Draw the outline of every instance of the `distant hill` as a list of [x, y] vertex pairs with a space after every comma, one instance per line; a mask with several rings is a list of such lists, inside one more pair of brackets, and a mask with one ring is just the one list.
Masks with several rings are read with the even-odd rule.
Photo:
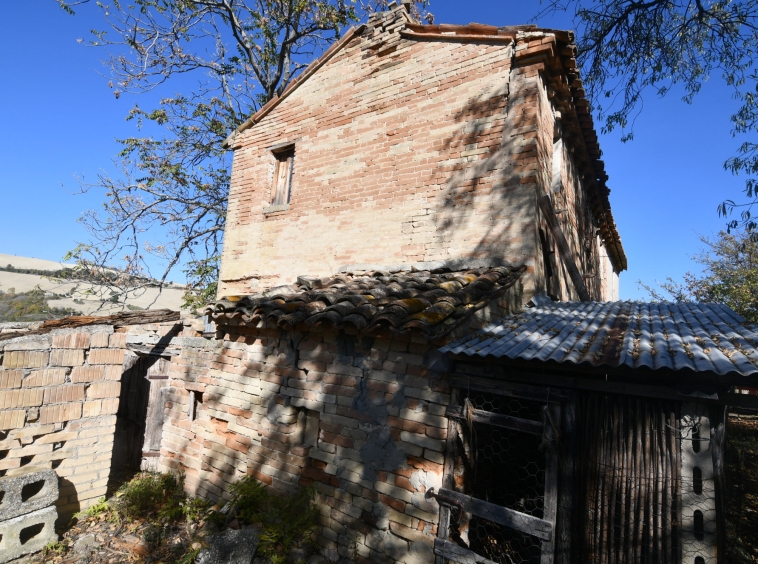
[[[130, 298], [125, 305], [99, 299], [97, 289], [89, 283], [74, 281], [62, 283], [49, 278], [60, 275], [60, 271], [73, 267], [63, 263], [41, 259], [4, 254], [0, 253], [0, 290], [3, 294], [0, 298], [0, 321], [33, 321], [69, 315], [73, 312], [87, 315], [92, 314], [110, 314], [124, 310], [151, 309], [166, 309], [179, 310], [185, 289], [175, 284], [170, 284], [161, 291], [154, 287], [147, 288], [139, 294]], [[33, 291], [38, 287], [43, 293]], [[21, 319], [10, 319], [20, 315]]]

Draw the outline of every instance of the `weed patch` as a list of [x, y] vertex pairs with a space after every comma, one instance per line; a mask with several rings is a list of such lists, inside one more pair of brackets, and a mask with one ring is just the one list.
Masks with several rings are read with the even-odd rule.
[[302, 489], [295, 495], [274, 495], [263, 485], [250, 476], [229, 487], [233, 496], [230, 513], [242, 524], [251, 524], [260, 526], [262, 530], [257, 554], [269, 559], [274, 564], [281, 564], [285, 562], [294, 548], [314, 549], [315, 543], [315, 535], [318, 522], [318, 511], [313, 501], [315, 492], [311, 489]]
[[88, 534], [95, 534], [95, 552], [85, 561], [95, 564], [112, 564], [130, 562], [192, 564], [202, 549], [208, 546], [207, 537], [228, 528], [256, 527], [260, 529], [260, 540], [256, 555], [276, 564], [287, 562], [294, 548], [306, 554], [311, 552], [315, 544], [318, 516], [312, 489], [302, 489], [295, 495], [277, 495], [249, 476], [230, 487], [231, 500], [221, 507], [201, 498], [191, 498], [184, 493], [183, 475], [140, 473], [122, 487], [108, 500], [103, 498], [89, 508], [76, 514], [77, 523], [65, 534], [62, 542], [52, 543], [43, 551], [41, 563], [71, 562], [73, 545], [80, 536]]

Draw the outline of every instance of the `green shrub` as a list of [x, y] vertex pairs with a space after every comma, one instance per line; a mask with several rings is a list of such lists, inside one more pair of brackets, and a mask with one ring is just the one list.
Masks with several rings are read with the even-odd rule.
[[122, 517], [128, 519], [138, 518], [156, 514], [163, 520], [175, 520], [183, 514], [181, 504], [185, 499], [183, 488], [183, 477], [170, 474], [161, 474], [144, 472], [139, 474], [133, 479], [119, 488], [112, 502], [113, 509]]
[[102, 514], [107, 513], [110, 509], [109, 505], [105, 498], [101, 498], [94, 504], [88, 508], [82, 511], [75, 513], [74, 516], [78, 520], [97, 517]]
[[314, 502], [314, 489], [301, 489], [296, 495], [272, 495], [265, 486], [251, 477], [247, 477], [230, 486], [234, 516], [243, 524], [257, 524], [262, 527], [258, 555], [270, 559], [273, 564], [284, 563], [293, 548], [312, 545], [315, 539], [315, 534], [318, 523], [318, 510]]

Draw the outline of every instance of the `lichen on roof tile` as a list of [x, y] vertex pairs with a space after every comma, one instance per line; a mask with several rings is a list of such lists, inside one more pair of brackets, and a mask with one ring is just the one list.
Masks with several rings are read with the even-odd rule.
[[227, 324], [233, 319], [244, 324], [272, 323], [284, 328], [302, 324], [309, 327], [326, 326], [342, 327], [351, 326], [359, 331], [373, 332], [385, 329], [402, 332], [420, 331], [429, 338], [438, 338], [448, 333], [469, 316], [501, 295], [521, 277], [526, 268], [503, 265], [454, 271], [444, 268], [433, 270], [412, 270], [397, 272], [375, 271], [368, 273], [341, 273], [333, 278], [321, 279], [305, 276], [298, 277], [297, 283], [283, 291], [278, 287], [276, 295], [246, 296], [236, 301], [222, 299], [206, 310], [219, 325]]

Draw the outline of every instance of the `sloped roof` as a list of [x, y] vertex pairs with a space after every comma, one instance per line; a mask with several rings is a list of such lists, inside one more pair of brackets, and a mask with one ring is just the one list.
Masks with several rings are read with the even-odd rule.
[[403, 332], [416, 329], [430, 338], [437, 338], [448, 333], [469, 316], [500, 296], [520, 278], [526, 267], [504, 265], [452, 271], [445, 267], [431, 270], [390, 272], [380, 271], [358, 274], [349, 272], [325, 279], [299, 277], [296, 285], [276, 288], [271, 295], [245, 297], [234, 301], [227, 299], [220, 301], [206, 311], [218, 324], [223, 325], [234, 319], [243, 324], [256, 324], [260, 322], [275, 322], [279, 327], [286, 328], [301, 324], [312, 327], [321, 325], [340, 328], [350, 326], [362, 332], [372, 332], [384, 329]]
[[506, 318], [441, 349], [452, 354], [493, 358], [503, 358], [607, 367], [647, 368], [654, 370], [666, 369], [674, 371], [711, 372], [719, 375], [734, 374], [745, 376], [758, 374], [758, 329], [726, 306], [715, 304], [682, 303], [590, 302], [552, 303], [545, 297], [546, 303]]

